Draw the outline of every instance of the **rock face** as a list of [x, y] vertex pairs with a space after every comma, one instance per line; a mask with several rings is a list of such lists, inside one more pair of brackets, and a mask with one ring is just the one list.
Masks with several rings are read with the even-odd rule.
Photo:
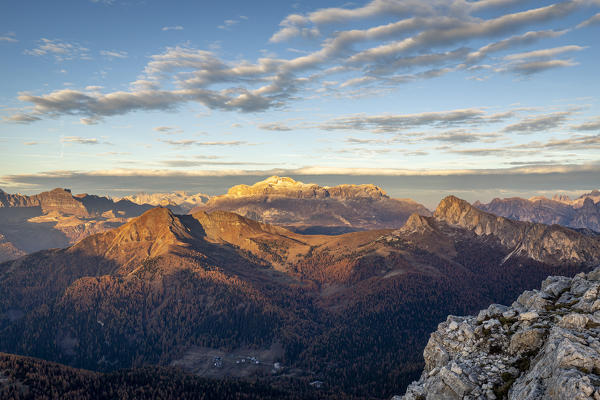
[[120, 200], [126, 200], [140, 205], [147, 204], [158, 206], [168, 207], [177, 213], [183, 214], [187, 213], [194, 208], [203, 205], [211, 196], [201, 193], [191, 194], [181, 191], [169, 193], [146, 193], [142, 192], [127, 196], [125, 196]]
[[24, 251], [18, 249], [10, 242], [6, 239], [4, 235], [0, 234], [0, 263], [6, 261], [18, 258], [26, 254]]
[[126, 200], [114, 201], [109, 198], [85, 194], [73, 195], [70, 190], [58, 188], [53, 190], [30, 196], [19, 194], [9, 194], [0, 190], [0, 261], [12, 260], [27, 253], [50, 248], [65, 247], [78, 241], [87, 236], [120, 226], [130, 218], [141, 214], [153, 206], [147, 205], [139, 205]]
[[566, 399], [600, 399], [600, 267], [586, 274], [581, 273], [572, 278], [551, 276], [542, 283], [541, 290], [525, 291], [510, 307], [493, 304], [476, 316], [464, 317], [449, 316], [431, 336], [424, 351], [425, 367], [420, 379], [409, 386], [403, 400], [430, 399], [498, 399], [505, 398], [519, 400]]
[[19, 194], [10, 194], [3, 192], [0, 193], [0, 207], [40, 207], [43, 212], [59, 211], [74, 215], [83, 216], [88, 216], [88, 212], [82, 203], [74, 198], [68, 189], [57, 188], [51, 191], [42, 193], [32, 196], [27, 196]]
[[404, 224], [409, 216], [415, 212], [427, 216], [432, 214], [425, 207], [409, 199], [392, 199], [380, 188], [371, 184], [359, 185], [342, 185], [331, 187], [324, 187], [314, 184], [306, 184], [287, 177], [274, 176], [250, 186], [238, 185], [233, 187], [224, 195], [211, 197], [207, 203], [193, 210], [210, 212], [216, 210], [230, 211], [264, 223], [285, 226], [298, 232], [313, 234], [317, 233], [336, 234], [359, 230], [393, 228], [398, 228]]
[[455, 226], [459, 226], [470, 230], [479, 236], [494, 236], [505, 246], [514, 250], [506, 258], [520, 254], [541, 262], [559, 263], [568, 260], [576, 260], [582, 263], [595, 263], [600, 252], [600, 242], [594, 237], [583, 235], [573, 230], [554, 225], [516, 221], [482, 211], [465, 201], [449, 195], [441, 201], [434, 214], [434, 218]]
[[573, 200], [564, 195], [557, 195], [550, 199], [543, 197], [534, 197], [529, 199], [517, 198], [495, 199], [485, 205], [479, 202], [474, 204], [478, 209], [515, 220], [535, 222], [547, 224], [557, 224], [573, 228], [585, 228], [600, 232], [600, 192], [596, 190]]

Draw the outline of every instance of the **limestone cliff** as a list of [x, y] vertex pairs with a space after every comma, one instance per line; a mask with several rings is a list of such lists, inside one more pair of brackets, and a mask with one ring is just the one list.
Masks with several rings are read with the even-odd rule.
[[586, 274], [581, 273], [572, 278], [553, 276], [542, 282], [541, 290], [525, 291], [510, 307], [494, 304], [479, 312], [478, 316], [461, 317], [449, 316], [446, 321], [439, 324], [437, 331], [432, 334], [424, 351], [425, 367], [420, 379], [409, 386], [405, 395], [393, 398], [406, 400], [429, 399], [509, 399], [522, 400], [563, 399], [600, 399], [600, 267]]
[[85, 194], [73, 195], [69, 189], [58, 188], [53, 190], [29, 196], [20, 194], [10, 194], [0, 190], [0, 261], [11, 260], [28, 253], [50, 248], [64, 247], [73, 244], [90, 235], [108, 230], [124, 224], [130, 217], [138, 216], [153, 206], [147, 205], [139, 205], [126, 200], [114, 201], [110, 198]]
[[170, 193], [148, 193], [142, 192], [122, 197], [120, 200], [127, 200], [139, 205], [150, 204], [148, 205], [167, 207], [171, 208], [174, 212], [182, 214], [187, 213], [194, 208], [200, 206], [208, 200], [210, 196], [202, 193], [192, 194], [182, 191], [177, 191]]
[[547, 224], [558, 224], [573, 228], [585, 228], [600, 232], [600, 192], [596, 190], [585, 194], [574, 200], [564, 195], [556, 195], [551, 199], [543, 197], [533, 197], [529, 199], [517, 198], [517, 197], [501, 199], [497, 198], [486, 204], [477, 201], [474, 205], [481, 210], [516, 220], [542, 223]]
[[346, 184], [330, 187], [297, 181], [288, 177], [273, 176], [252, 185], [239, 185], [231, 187], [226, 194], [212, 197], [204, 204], [190, 212], [205, 211], [209, 212], [217, 210], [230, 211], [264, 223], [286, 226], [298, 232], [309, 233], [344, 233], [350, 231], [401, 227], [412, 213], [416, 212], [422, 215], [431, 215], [430, 211], [420, 204], [408, 199], [394, 199], [387, 195], [383, 189], [371, 184], [354, 185]]
[[245, 185], [237, 185], [230, 188], [225, 196], [232, 197], [244, 197], [262, 195], [271, 195], [298, 198], [327, 198], [350, 199], [358, 197], [380, 198], [389, 196], [382, 189], [372, 184], [354, 185], [347, 184], [331, 187], [323, 187], [316, 184], [306, 184], [288, 177], [272, 176], [251, 186]]
[[468, 229], [472, 231], [479, 236], [492, 236], [496, 238], [505, 246], [514, 250], [508, 257], [516, 255], [524, 255], [535, 260], [556, 264], [561, 262], [577, 260], [583, 264], [595, 263], [600, 255], [600, 242], [593, 236], [582, 235], [573, 230], [556, 225], [516, 221], [482, 211], [465, 201], [449, 195], [441, 201], [434, 214], [434, 218], [448, 224]]

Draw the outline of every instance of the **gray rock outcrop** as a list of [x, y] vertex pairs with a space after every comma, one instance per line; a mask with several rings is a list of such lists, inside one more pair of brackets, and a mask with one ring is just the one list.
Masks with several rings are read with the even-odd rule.
[[526, 291], [509, 307], [493, 304], [475, 316], [463, 317], [449, 316], [432, 335], [424, 351], [425, 368], [419, 380], [408, 386], [406, 394], [400, 399], [409, 400], [442, 399], [504, 399], [527, 400], [560, 399], [578, 400], [589, 399], [600, 400], [600, 267], [586, 274], [581, 273], [572, 278], [551, 276], [543, 282], [540, 290]]

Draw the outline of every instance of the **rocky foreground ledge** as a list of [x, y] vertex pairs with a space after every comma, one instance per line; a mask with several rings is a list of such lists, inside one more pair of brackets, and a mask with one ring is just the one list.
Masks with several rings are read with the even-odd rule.
[[500, 399], [504, 398], [522, 400], [545, 399], [566, 399], [570, 400], [591, 399], [600, 400], [600, 267], [589, 273], [581, 273], [572, 278], [553, 276], [543, 281], [541, 290], [525, 291], [510, 307], [494, 304], [476, 316], [463, 317], [449, 316], [432, 335], [424, 351], [425, 368], [419, 380], [408, 386], [405, 396], [394, 396], [393, 400], [458, 399]]

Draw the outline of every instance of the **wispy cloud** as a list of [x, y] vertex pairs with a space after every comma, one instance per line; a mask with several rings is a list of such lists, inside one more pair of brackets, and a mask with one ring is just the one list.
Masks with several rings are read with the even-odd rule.
[[536, 58], [552, 58], [567, 52], [580, 51], [586, 48], [581, 46], [575, 45], [566, 45], [568, 46], [554, 47], [556, 48], [543, 49], [532, 51], [520, 53], [512, 54], [505, 56], [505, 60], [520, 60]]
[[16, 123], [25, 124], [41, 120], [42, 119], [38, 116], [32, 114], [24, 113], [19, 113], [8, 116], [4, 116], [3, 119], [4, 121], [9, 122]]
[[103, 56], [110, 58], [118, 58], [123, 59], [128, 57], [128, 53], [124, 51], [113, 51], [103, 50], [99, 53]]
[[168, 167], [177, 167], [186, 168], [191, 167], [214, 166], [263, 166], [276, 165], [273, 163], [264, 162], [240, 161], [220, 161], [200, 160], [180, 159], [175, 160], [166, 160], [159, 162]]
[[169, 135], [178, 134], [184, 132], [179, 127], [163, 126], [159, 126], [152, 129], [155, 131], [164, 134]]
[[249, 18], [246, 16], [240, 16], [236, 19], [229, 19], [225, 20], [222, 24], [218, 26], [218, 29], [226, 30], [238, 24], [242, 21], [246, 20]]
[[281, 132], [286, 131], [290, 131], [293, 129], [288, 126], [280, 122], [275, 122], [271, 123], [259, 124], [257, 128], [270, 131], [277, 131]]
[[38, 41], [38, 46], [32, 49], [25, 50], [24, 53], [28, 55], [39, 56], [50, 55], [54, 57], [56, 61], [60, 61], [76, 59], [90, 59], [88, 52], [90, 50], [76, 43], [71, 43], [63, 41], [59, 39], [51, 39], [43, 38]]
[[598, 117], [592, 120], [588, 121], [587, 121], [581, 124], [571, 126], [571, 130], [572, 129], [579, 131], [600, 131], [600, 117]]
[[164, 140], [160, 139], [161, 142], [176, 146], [189, 146], [193, 145], [200, 146], [237, 146], [249, 144], [248, 142], [244, 141], [201, 141], [189, 139], [175, 140]]
[[512, 72], [526, 76], [539, 73], [547, 70], [566, 67], [571, 67], [579, 65], [578, 63], [572, 60], [562, 60], [547, 60], [537, 61], [518, 63], [509, 67], [508, 70]]
[[13, 32], [9, 32], [3, 35], [0, 35], [0, 44], [1, 42], [10, 43], [14, 43], [19, 41], [16, 38], [16, 34]]
[[[531, 30], [533, 25], [562, 22], [569, 15], [592, 4], [581, 0], [568, 0], [534, 8], [517, 7], [516, 0], [470, 1], [443, 1], [425, 2], [418, 0], [373, 0], [360, 7], [342, 7], [321, 9], [310, 13], [289, 15], [281, 21], [279, 30], [271, 37], [271, 41], [278, 42], [298, 36], [312, 37], [321, 42], [317, 50], [286, 59], [267, 54], [254, 62], [246, 60], [225, 60], [212, 51], [200, 50], [187, 46], [168, 47], [162, 52], [151, 56], [141, 75], [131, 82], [129, 91], [115, 91], [104, 93], [89, 93], [72, 90], [57, 90], [42, 94], [20, 94], [19, 100], [33, 105], [33, 111], [20, 111], [38, 118], [79, 115], [87, 121], [99, 121], [106, 117], [138, 111], [159, 110], [174, 110], [189, 102], [198, 103], [210, 109], [252, 113], [281, 108], [298, 97], [300, 91], [317, 87], [331, 75], [344, 74], [335, 95], [350, 97], [363, 96], [365, 91], [355, 88], [367, 85], [384, 89], [424, 79], [432, 79], [459, 71], [473, 71], [495, 52], [513, 52], [518, 46], [534, 44], [538, 41], [563, 35], [567, 30]], [[550, 69], [578, 65], [575, 59], [554, 59], [557, 55], [582, 50], [583, 46], [573, 45], [558, 48], [535, 50], [489, 61], [501, 60], [509, 65], [490, 65], [486, 73], [511, 72], [525, 77]], [[28, 50], [28, 54], [39, 55], [49, 54], [59, 59], [72, 58], [88, 51], [73, 43], [43, 39], [37, 48]], [[330, 23], [360, 21], [360, 28], [344, 30], [322, 29]], [[242, 16], [224, 21], [222, 28], [231, 27], [246, 19]], [[378, 16], [395, 17], [395, 21], [379, 25], [372, 25]], [[329, 90], [311, 92], [315, 96], [325, 96]], [[473, 43], [478, 43], [478, 49], [472, 49]], [[164, 26], [165, 31], [176, 27]], [[511, 12], [513, 7], [520, 11]]]
[[522, 134], [526, 134], [544, 131], [549, 131], [560, 127], [573, 112], [568, 111], [564, 111], [545, 115], [527, 118], [517, 123], [506, 126], [503, 130], [505, 132], [514, 132]]
[[95, 138], [85, 138], [78, 136], [67, 136], [61, 138], [61, 142], [66, 143], [72, 143], [88, 145], [96, 145], [101, 143]]
[[177, 25], [173, 26], [166, 26], [162, 27], [161, 31], [172, 31], [170, 30], [179, 31], [184, 30], [184, 27], [180, 25]]
[[590, 26], [600, 24], [600, 13], [598, 13], [588, 19], [577, 25], [577, 28], [581, 28]]
[[395, 132], [401, 130], [423, 126], [446, 127], [461, 123], [471, 123], [482, 122], [486, 120], [486, 114], [485, 110], [473, 108], [474, 109], [463, 109], [435, 112], [428, 112], [413, 114], [403, 114], [395, 115], [391, 114], [373, 115], [368, 115], [360, 114], [335, 118], [320, 125], [319, 127], [324, 130], [366, 130], [379, 133], [382, 132]]

